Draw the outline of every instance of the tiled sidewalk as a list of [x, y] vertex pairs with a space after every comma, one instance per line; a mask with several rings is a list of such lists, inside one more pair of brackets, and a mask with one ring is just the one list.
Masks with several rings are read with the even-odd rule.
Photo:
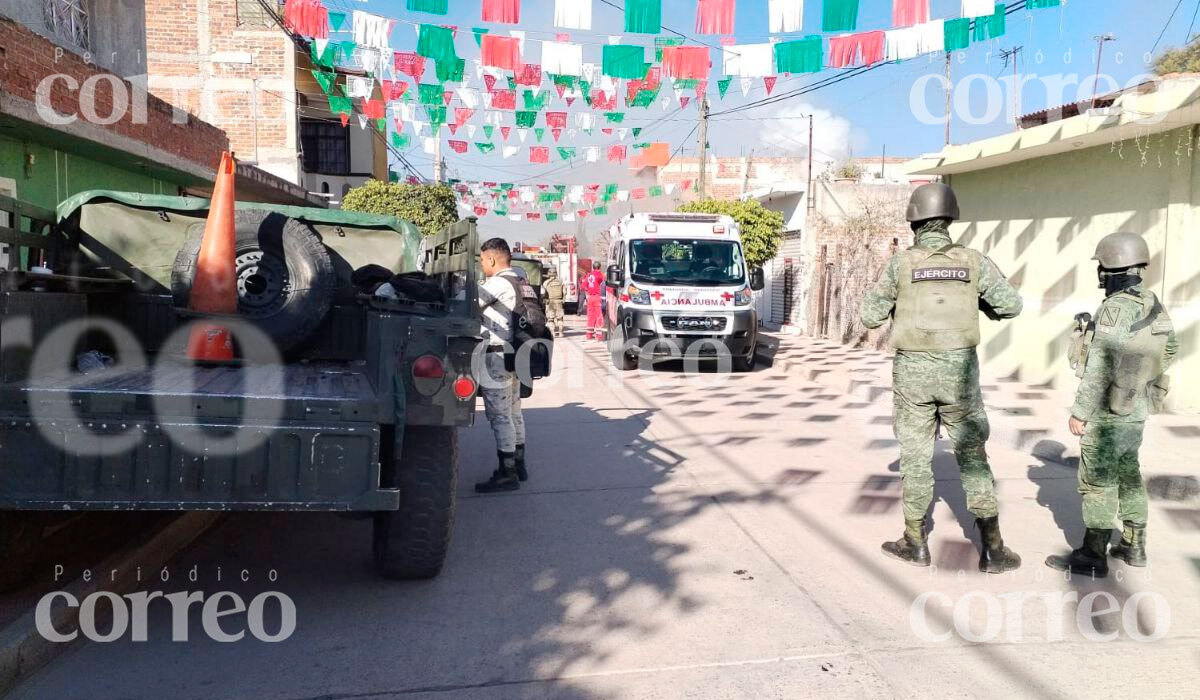
[[[989, 375], [986, 365], [982, 369], [982, 385], [992, 433], [989, 444], [1025, 452], [1037, 457], [1071, 466], [1078, 464], [1079, 442], [1067, 429], [1068, 410], [1073, 400], [1073, 390], [1026, 384], [1014, 378]], [[832, 341], [794, 335], [763, 335], [760, 350], [760, 363], [771, 363], [776, 369], [829, 388], [831, 397], [851, 396], [865, 406], [879, 403], [891, 410], [892, 356], [881, 352], [844, 346]], [[1162, 471], [1200, 477], [1200, 460], [1195, 455], [1200, 446], [1200, 416], [1187, 414], [1165, 414], [1151, 417], [1148, 423], [1141, 453], [1144, 471]], [[1191, 486], [1175, 484], [1173, 488], [1200, 492], [1200, 481]]]

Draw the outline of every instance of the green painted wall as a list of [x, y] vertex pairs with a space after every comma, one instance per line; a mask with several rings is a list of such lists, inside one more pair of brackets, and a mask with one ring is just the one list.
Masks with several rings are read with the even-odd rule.
[[948, 179], [959, 197], [963, 219], [952, 228], [957, 241], [985, 251], [1020, 288], [1026, 310], [1014, 322], [986, 323], [981, 355], [1000, 373], [1018, 370], [1023, 381], [1034, 383], [1052, 381], [1055, 387], [1072, 388], [1078, 383], [1065, 361], [1074, 313], [1093, 312], [1103, 298], [1091, 257], [1100, 238], [1115, 231], [1133, 231], [1146, 237], [1152, 258], [1146, 279], [1172, 314], [1181, 342], [1180, 358], [1172, 370], [1171, 407], [1181, 410], [1200, 410], [1200, 327], [1194, 310], [1200, 303], [1200, 277], [1195, 260], [1200, 259], [1200, 241], [1193, 227], [1200, 198], [1200, 171], [1195, 162], [1200, 155], [1190, 126], [1156, 135], [952, 176]]
[[[100, 161], [69, 153], [40, 142], [16, 140], [0, 134], [0, 178], [9, 178], [15, 181], [17, 198], [36, 205], [53, 209], [62, 199], [79, 192], [92, 189], [111, 189], [159, 194], [177, 194], [180, 184], [152, 176], [140, 170], [131, 162], [127, 165]], [[25, 165], [27, 153], [33, 156], [33, 165], [27, 169]]]

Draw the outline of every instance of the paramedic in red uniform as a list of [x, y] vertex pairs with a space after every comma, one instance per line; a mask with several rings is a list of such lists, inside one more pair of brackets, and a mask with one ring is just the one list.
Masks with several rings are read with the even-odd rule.
[[592, 262], [592, 269], [584, 278], [583, 287], [587, 294], [587, 331], [586, 338], [603, 340], [605, 336], [604, 323], [602, 310], [603, 298], [605, 294], [605, 279], [599, 260]]

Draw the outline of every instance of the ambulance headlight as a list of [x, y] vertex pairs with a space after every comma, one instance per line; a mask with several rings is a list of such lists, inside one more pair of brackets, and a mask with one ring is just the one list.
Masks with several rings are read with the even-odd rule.
[[735, 306], [747, 306], [751, 304], [753, 300], [752, 291], [748, 286], [743, 288], [734, 294], [734, 300]]
[[648, 291], [637, 287], [634, 285], [629, 285], [626, 290], [626, 293], [631, 303], [637, 304], [650, 305], [650, 296]]

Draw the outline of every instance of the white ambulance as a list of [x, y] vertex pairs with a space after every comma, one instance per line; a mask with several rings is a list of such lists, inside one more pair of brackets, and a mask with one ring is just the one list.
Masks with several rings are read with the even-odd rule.
[[609, 352], [614, 366], [624, 371], [636, 368], [640, 359], [692, 358], [712, 361], [727, 356], [736, 372], [753, 369], [758, 323], [751, 292], [763, 288], [762, 269], [748, 269], [741, 246], [739, 230], [733, 218], [723, 215], [683, 213], [637, 213], [623, 218], [611, 227], [608, 253], [606, 322]]

